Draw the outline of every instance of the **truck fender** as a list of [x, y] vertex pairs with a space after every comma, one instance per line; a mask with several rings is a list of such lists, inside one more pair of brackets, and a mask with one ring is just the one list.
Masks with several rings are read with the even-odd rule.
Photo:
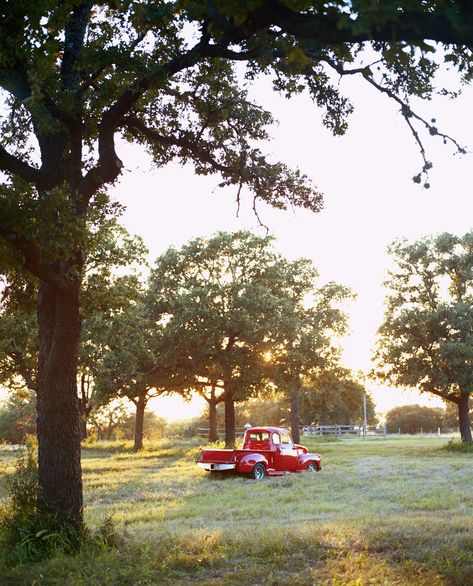
[[319, 470], [321, 469], [321, 457], [317, 454], [309, 453], [301, 454], [298, 458], [298, 467], [297, 465], [298, 470], [306, 470], [310, 462], [314, 462]]
[[242, 457], [237, 464], [236, 468], [237, 472], [244, 473], [251, 473], [254, 467], [258, 463], [262, 463], [268, 470], [268, 462], [265, 456], [261, 454], [257, 453], [250, 453], [252, 454], [247, 454]]

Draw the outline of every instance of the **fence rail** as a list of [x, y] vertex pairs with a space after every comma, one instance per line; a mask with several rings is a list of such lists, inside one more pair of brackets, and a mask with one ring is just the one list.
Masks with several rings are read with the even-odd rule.
[[[385, 428], [368, 428], [365, 432], [362, 425], [354, 425], [345, 424], [341, 425], [325, 425], [303, 426], [301, 429], [301, 434], [311, 436], [321, 436], [325, 435], [340, 436], [365, 437], [366, 436], [386, 436], [387, 434]], [[209, 432], [209, 428], [197, 427], [194, 430], [194, 435], [199, 438], [208, 437]], [[240, 437], [244, 435], [245, 428], [241, 427], [236, 429], [236, 436]], [[219, 437], [224, 437], [225, 433], [225, 428], [219, 428], [218, 433]]]
[[319, 425], [303, 426], [302, 431], [303, 435], [307, 435], [312, 436], [317, 435], [321, 436], [325, 435], [344, 436], [354, 436], [358, 437], [373, 436], [386, 436], [386, 428], [365, 428], [361, 425], [339, 424], [341, 425]]

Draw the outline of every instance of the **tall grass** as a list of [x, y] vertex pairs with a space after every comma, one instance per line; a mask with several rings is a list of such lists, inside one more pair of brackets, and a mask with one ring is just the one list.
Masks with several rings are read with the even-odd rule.
[[[470, 454], [443, 451], [444, 441], [435, 439], [399, 438], [342, 441], [322, 444], [311, 438], [301, 442], [323, 455], [323, 470], [317, 475], [290, 475], [257, 482], [238, 476], [211, 476], [193, 463], [199, 451], [195, 441], [154, 443], [136, 455], [127, 443], [86, 445], [83, 460], [87, 523], [91, 528], [100, 525], [105, 517], [111, 517], [115, 526], [128, 525], [126, 541], [113, 548], [83, 550], [74, 557], [59, 556], [49, 561], [8, 570], [5, 574], [5, 584], [60, 584], [77, 585], [130, 584], [295, 584], [379, 584], [408, 585], [473, 584], [473, 493], [472, 489], [473, 461]], [[5, 463], [0, 472], [8, 476], [9, 464]]]

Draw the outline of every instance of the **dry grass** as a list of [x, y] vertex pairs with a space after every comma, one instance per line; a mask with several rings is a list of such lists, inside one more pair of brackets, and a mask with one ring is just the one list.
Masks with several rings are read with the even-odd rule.
[[[444, 585], [448, 584], [473, 585], [473, 458], [472, 454], [450, 453], [441, 449], [442, 439], [395, 438], [345, 441], [319, 444], [311, 439], [304, 443], [323, 455], [323, 471], [315, 476], [293, 475], [256, 482], [242, 477], [212, 477], [193, 464], [199, 449], [192, 443], [163, 441], [136, 455], [125, 443], [85, 446], [83, 461], [87, 521], [90, 526], [98, 525], [106, 515], [112, 515], [117, 524], [127, 525], [128, 545], [118, 550], [83, 552], [75, 558], [64, 558], [7, 571], [3, 584], [63, 584], [78, 585], [129, 584], [296, 585]], [[11, 453], [0, 452], [0, 476], [12, 471], [14, 459]]]

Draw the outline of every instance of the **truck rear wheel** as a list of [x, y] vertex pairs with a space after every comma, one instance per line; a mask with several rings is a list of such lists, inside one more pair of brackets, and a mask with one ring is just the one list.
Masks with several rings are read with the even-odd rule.
[[266, 469], [263, 463], [257, 463], [254, 467], [251, 473], [251, 477], [256, 480], [260, 480], [264, 478], [266, 475]]
[[318, 471], [318, 470], [317, 466], [315, 462], [310, 462], [307, 467], [306, 470], [308, 473], [314, 473]]

